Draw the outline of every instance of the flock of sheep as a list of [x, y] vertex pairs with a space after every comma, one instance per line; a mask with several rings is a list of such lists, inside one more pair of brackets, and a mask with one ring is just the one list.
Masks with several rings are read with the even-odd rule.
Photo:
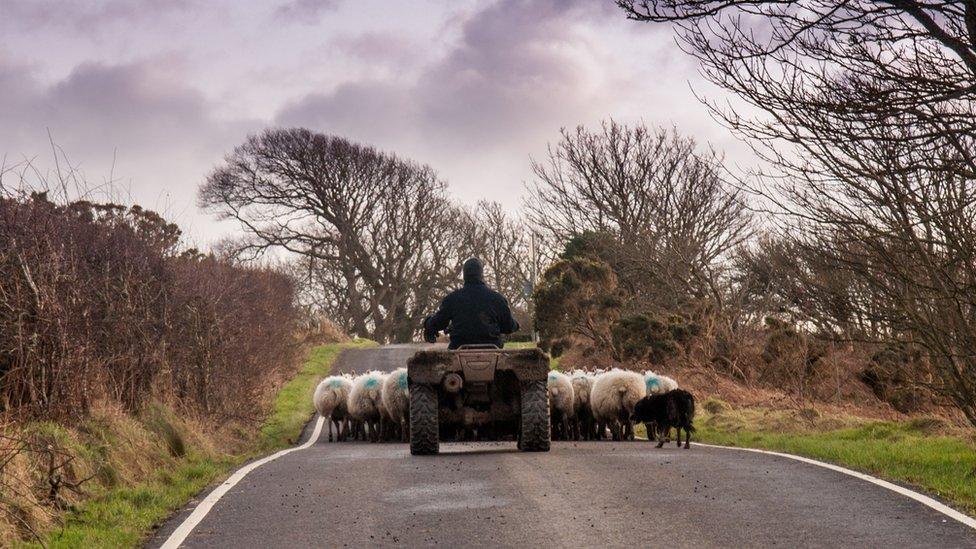
[[[576, 370], [568, 374], [557, 371], [550, 372], [547, 381], [550, 403], [550, 413], [552, 424], [552, 439], [557, 440], [597, 440], [605, 438], [608, 428], [612, 440], [634, 440], [633, 415], [638, 402], [648, 396], [668, 394], [678, 389], [678, 383], [672, 378], [649, 371], [643, 373], [615, 368], [610, 370], [590, 372], [582, 370]], [[653, 440], [658, 429], [648, 426], [648, 437]]]
[[321, 381], [313, 395], [313, 403], [317, 411], [328, 420], [329, 442], [333, 441], [333, 425], [336, 429], [335, 440], [341, 441], [349, 439], [370, 440], [374, 442], [382, 440], [399, 440], [406, 441], [409, 434], [409, 398], [407, 369], [403, 367], [390, 372], [372, 371], [354, 377], [349, 374], [330, 376]]
[[[657, 434], [663, 441], [673, 427], [684, 428], [688, 434], [695, 407], [689, 393], [679, 390], [675, 379], [648, 371], [643, 373], [615, 368], [610, 370], [592, 372], [577, 370], [567, 374], [557, 371], [550, 372], [547, 380], [552, 426], [552, 439], [557, 440], [596, 440], [605, 438], [608, 429], [613, 440], [634, 440], [635, 409], [643, 398], [645, 410], [659, 410], [660, 418], [641, 417], [648, 426], [648, 437], [653, 440]], [[409, 436], [409, 398], [407, 368], [400, 368], [389, 373], [373, 371], [357, 376], [346, 374], [326, 377], [316, 388], [312, 399], [316, 409], [328, 421], [328, 440], [407, 441]], [[686, 399], [691, 399], [690, 410]]]

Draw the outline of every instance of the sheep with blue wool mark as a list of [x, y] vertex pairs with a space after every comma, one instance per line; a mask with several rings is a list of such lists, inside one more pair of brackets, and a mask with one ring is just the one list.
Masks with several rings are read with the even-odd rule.
[[328, 423], [328, 441], [333, 442], [333, 424], [336, 430], [335, 441], [345, 440], [350, 431], [347, 403], [348, 396], [352, 386], [351, 380], [342, 376], [329, 376], [322, 380], [317, 386], [313, 395], [313, 405], [318, 412]]
[[379, 371], [370, 371], [355, 378], [348, 399], [348, 410], [352, 417], [361, 422], [369, 433], [363, 432], [362, 434], [367, 435], [371, 441], [376, 442], [380, 440], [381, 432], [385, 409], [382, 404], [382, 385], [387, 374]]
[[646, 395], [662, 394], [679, 388], [677, 382], [672, 378], [658, 374], [652, 371], [644, 371], [644, 377], [646, 389]]
[[400, 440], [404, 442], [409, 442], [409, 399], [408, 376], [407, 368], [398, 368], [387, 376], [383, 384], [381, 394], [383, 404], [389, 417], [394, 431], [398, 432]]

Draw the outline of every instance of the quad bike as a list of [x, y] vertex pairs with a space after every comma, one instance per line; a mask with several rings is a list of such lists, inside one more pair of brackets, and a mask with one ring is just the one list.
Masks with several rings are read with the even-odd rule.
[[408, 360], [408, 372], [410, 403], [410, 450], [413, 455], [438, 454], [440, 440], [449, 438], [485, 441], [516, 440], [520, 451], [548, 451], [550, 447], [550, 419], [547, 383], [549, 357], [539, 349], [504, 350], [491, 345], [468, 345], [455, 350], [422, 350]]

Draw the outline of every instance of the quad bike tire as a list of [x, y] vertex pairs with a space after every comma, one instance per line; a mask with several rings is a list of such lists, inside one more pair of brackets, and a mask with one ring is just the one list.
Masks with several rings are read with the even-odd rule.
[[410, 451], [412, 455], [433, 455], [439, 453], [439, 433], [438, 400], [436, 389], [432, 386], [427, 384], [411, 384], [409, 388], [410, 402], [410, 415], [409, 419], [410, 437]]
[[547, 387], [547, 381], [544, 379], [535, 381], [523, 382], [521, 396], [521, 416], [518, 448], [522, 451], [531, 452], [546, 452], [550, 450], [550, 414]]

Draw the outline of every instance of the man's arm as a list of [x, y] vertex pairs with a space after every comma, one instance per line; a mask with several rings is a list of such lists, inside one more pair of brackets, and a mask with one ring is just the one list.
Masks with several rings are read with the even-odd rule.
[[436, 341], [437, 336], [440, 331], [444, 330], [448, 327], [453, 316], [447, 297], [441, 303], [439, 308], [435, 314], [426, 318], [424, 322], [424, 337], [425, 341], [432, 343]]
[[501, 295], [501, 305], [499, 326], [501, 334], [510, 334], [518, 331], [520, 327], [518, 323], [514, 318], [507, 300]]

